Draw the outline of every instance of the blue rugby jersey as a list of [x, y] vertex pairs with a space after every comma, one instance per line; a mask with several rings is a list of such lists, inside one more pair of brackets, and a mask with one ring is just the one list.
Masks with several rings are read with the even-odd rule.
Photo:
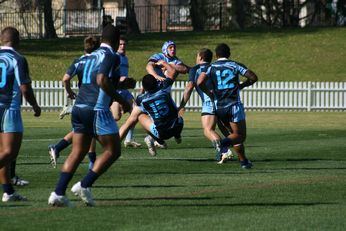
[[[171, 64], [177, 65], [182, 64], [182, 61], [180, 60], [176, 57], [168, 57], [166, 56], [162, 53], [157, 53], [153, 55], [148, 59], [148, 62], [152, 61], [153, 62], [158, 62], [159, 60], [163, 60], [168, 63]], [[161, 68], [157, 67], [154, 68], [154, 69], [157, 74], [162, 77], [165, 77], [164, 73], [162, 72]]]
[[124, 76], [128, 77], [128, 74], [129, 64], [127, 56], [123, 54], [117, 53], [119, 55], [120, 59], [120, 76]]
[[141, 111], [145, 112], [145, 113], [149, 114], [157, 128], [170, 128], [175, 121], [178, 116], [178, 111], [176, 106], [170, 94], [169, 87], [173, 84], [173, 80], [168, 77], [165, 81], [165, 87], [153, 93], [147, 92], [144, 94], [138, 96], [136, 100], [136, 104], [140, 107]]
[[[210, 65], [210, 63], [201, 63], [203, 64], [198, 64], [191, 68], [189, 72], [189, 81], [193, 83], [197, 92], [199, 95], [202, 101], [203, 102], [207, 101], [211, 101], [210, 97], [205, 94], [201, 89], [201, 88], [197, 86], [197, 81], [199, 76], [202, 72], [206, 72], [208, 68]], [[205, 84], [206, 84], [207, 89], [212, 89], [212, 85], [210, 80], [208, 78]]]
[[93, 52], [89, 55], [79, 59], [80, 62], [76, 70], [77, 74], [82, 76], [82, 79], [79, 91], [77, 97], [75, 105], [80, 106], [84, 105], [92, 107], [96, 110], [104, 110], [108, 109], [113, 99], [102, 90], [98, 85], [96, 81], [97, 75], [102, 73], [103, 74], [110, 79], [112, 83], [116, 86], [118, 82], [120, 77], [119, 72], [120, 58], [114, 51], [111, 47], [105, 44], [101, 44], [100, 48]]
[[78, 77], [78, 86], [79, 88], [82, 82], [83, 74], [82, 72], [78, 72], [79, 69], [83, 69], [84, 68], [84, 64], [86, 63], [85, 59], [87, 59], [87, 56], [91, 55], [89, 54], [85, 54], [87, 55], [83, 55], [79, 58], [77, 59], [75, 59], [66, 72], [66, 74], [68, 74], [72, 79], [76, 74]]
[[244, 65], [234, 61], [225, 59], [218, 59], [217, 61], [211, 64], [206, 73], [212, 84], [214, 97], [214, 101], [217, 109], [220, 108], [224, 108], [235, 104], [240, 102], [239, 87], [239, 74], [244, 75], [248, 69]]
[[9, 109], [20, 109], [21, 102], [22, 96], [20, 89], [20, 85], [27, 84], [31, 83], [29, 72], [28, 64], [25, 58], [12, 48], [3, 46], [0, 50], [0, 106]]

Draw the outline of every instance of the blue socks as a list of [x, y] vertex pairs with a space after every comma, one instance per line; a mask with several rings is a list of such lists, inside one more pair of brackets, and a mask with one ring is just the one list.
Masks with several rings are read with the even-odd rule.
[[96, 181], [99, 176], [99, 175], [91, 170], [89, 170], [88, 174], [85, 176], [81, 182], [81, 187], [86, 188], [91, 187], [94, 182]]
[[58, 157], [60, 152], [70, 145], [71, 143], [65, 140], [66, 139], [61, 139], [55, 146], [54, 144], [54, 148], [56, 149], [57, 158]]
[[62, 196], [60, 195], [65, 195], [66, 189], [70, 180], [71, 180], [73, 175], [71, 173], [63, 172], [62, 172], [61, 171], [59, 180], [56, 186], [55, 192], [56, 194]]
[[9, 184], [2, 184], [3, 190], [3, 191], [9, 195], [13, 194], [15, 192], [11, 183]]

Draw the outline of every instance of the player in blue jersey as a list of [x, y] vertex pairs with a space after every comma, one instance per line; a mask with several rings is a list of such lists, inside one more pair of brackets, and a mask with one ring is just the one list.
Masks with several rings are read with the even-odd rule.
[[[117, 53], [119, 55], [120, 59], [120, 82], [121, 82], [129, 78], [128, 76], [128, 72], [129, 66], [128, 59], [126, 55], [126, 51], [127, 43], [126, 38], [123, 36], [120, 37], [119, 47]], [[127, 147], [134, 147], [136, 148], [141, 146], [141, 144], [135, 141], [134, 138], [134, 125], [128, 132], [125, 138], [124, 142], [124, 146]], [[124, 112], [122, 109], [121, 105], [117, 102], [113, 102], [111, 106], [111, 110], [113, 114], [114, 119], [117, 121], [121, 119], [122, 115]], [[134, 98], [130, 91], [127, 89], [119, 89], [118, 92], [124, 99], [128, 101], [131, 106], [131, 107], [130, 114], [134, 105]]]
[[149, 135], [145, 138], [145, 142], [148, 147], [149, 152], [152, 156], [156, 156], [156, 149], [154, 143], [154, 139], [161, 145], [165, 142], [163, 141], [173, 137], [177, 140], [181, 140], [181, 132], [183, 128], [183, 121], [182, 117], [178, 116], [178, 110], [170, 94], [170, 88], [174, 81], [175, 71], [171, 65], [162, 60], [161, 59], [160, 65], [164, 66], [167, 70], [166, 74], [167, 78], [162, 83], [160, 88], [157, 84], [157, 80], [152, 75], [148, 74], [142, 78], [142, 83], [145, 93], [138, 96], [136, 100], [137, 105], [132, 112], [137, 114], [138, 121]]
[[2, 198], [2, 202], [27, 200], [26, 198], [16, 193], [11, 183], [10, 172], [11, 162], [15, 160], [19, 152], [22, 141], [23, 133], [23, 126], [20, 108], [22, 98], [22, 94], [33, 108], [34, 112], [34, 116], [38, 117], [41, 113], [41, 109], [38, 105], [32, 90], [28, 64], [25, 58], [15, 50], [19, 47], [20, 38], [18, 30], [12, 27], [6, 27], [1, 32], [1, 44], [3, 45], [0, 50], [0, 116], [1, 120], [0, 125], [0, 180], [4, 192]]
[[165, 69], [161, 66], [157, 63], [161, 60], [165, 61], [166, 63], [170, 64], [174, 67], [176, 75], [175, 78], [179, 74], [185, 74], [189, 71], [189, 67], [182, 62], [176, 55], [176, 44], [172, 41], [167, 41], [163, 44], [162, 49], [162, 53], [157, 53], [151, 56], [148, 60], [148, 62], [146, 68], [147, 72], [156, 78], [157, 80], [162, 81], [166, 78], [165, 71]]
[[[252, 85], [259, 79], [256, 74], [245, 66], [235, 61], [229, 59], [231, 54], [229, 46], [223, 43], [218, 45], [215, 50], [216, 53], [217, 61], [211, 64], [211, 65], [206, 72], [202, 72], [196, 84], [201, 87], [203, 91], [210, 95], [213, 99], [216, 107], [216, 113], [219, 120], [227, 127], [230, 132], [230, 135], [220, 141], [221, 147], [217, 160], [221, 161], [227, 157], [227, 151], [230, 146], [232, 146], [237, 154], [242, 168], [252, 168], [252, 163], [246, 158], [244, 144], [246, 137], [246, 124], [244, 108], [242, 103], [241, 103], [239, 91], [245, 87]], [[206, 81], [209, 79], [213, 88], [209, 89], [206, 85]], [[240, 82], [239, 75], [243, 76], [247, 79], [241, 83]]]
[[[77, 72], [80, 60], [85, 58], [85, 56], [89, 56], [92, 52], [99, 48], [100, 42], [98, 38], [94, 36], [87, 36], [84, 40], [83, 45], [84, 43], [84, 55], [77, 59], [73, 61], [73, 62], [68, 69], [64, 75], [62, 80], [65, 86], [67, 85], [66, 89], [68, 90], [67, 94], [69, 99], [75, 99], [75, 94], [72, 90], [70, 86], [70, 79], [77, 75], [78, 77], [78, 86], [80, 86], [82, 79], [82, 73]], [[72, 131], [67, 134], [59, 141], [55, 144], [48, 145], [48, 149], [51, 162], [51, 165], [56, 169], [57, 161], [60, 155], [60, 152], [69, 146], [72, 142], [73, 133]], [[94, 162], [96, 158], [96, 153], [95, 156], [92, 152], [88, 155], [91, 162]]]
[[[166, 68], [159, 64], [161, 60], [169, 64], [174, 67], [175, 73], [175, 78], [180, 74], [187, 74], [190, 68], [179, 59], [176, 54], [177, 52], [176, 44], [172, 41], [165, 41], [162, 47], [162, 52], [160, 53], [153, 54], [153, 55], [149, 57], [146, 67], [147, 72], [156, 78], [160, 87], [161, 82], [165, 80], [167, 76], [166, 77], [167, 72]], [[155, 141], [155, 146], [156, 146], [160, 148], [167, 148], [167, 144], [165, 143], [162, 145]], [[169, 89], [170, 90], [171, 86]]]
[[117, 124], [116, 123], [109, 108], [113, 100], [115, 100], [121, 103], [125, 111], [128, 111], [130, 107], [126, 101], [116, 92], [116, 87], [119, 81], [120, 76], [118, 71], [120, 63], [119, 57], [116, 53], [119, 43], [120, 32], [117, 28], [111, 25], [107, 25], [102, 32], [102, 42], [99, 49], [91, 53], [91, 55], [81, 58], [76, 72], [81, 73], [82, 79], [78, 94], [72, 112], [72, 123], [73, 129], [72, 150], [61, 169], [61, 174], [55, 189], [50, 195], [48, 200], [48, 204], [54, 206], [71, 206], [71, 205], [65, 194], [69, 181], [71, 180], [78, 166], [88, 151], [93, 137], [97, 139], [102, 146], [103, 150], [102, 154], [97, 157], [93, 167], [82, 180], [73, 185], [71, 190], [74, 194], [79, 196], [86, 205], [91, 206], [96, 206], [90, 190], [92, 185], [119, 157], [121, 153], [121, 148]]
[[[183, 96], [179, 108], [179, 115], [183, 115], [185, 106], [189, 99], [194, 88], [195, 88], [200, 97], [202, 101], [202, 105], [201, 120], [204, 134], [212, 143], [218, 154], [220, 150], [220, 137], [216, 131], [215, 132], [216, 125], [218, 121], [216, 115], [214, 102], [210, 98], [207, 94], [203, 92], [197, 84], [198, 77], [202, 72], [206, 72], [209, 66], [213, 56], [212, 51], [206, 48], [202, 48], [204, 49], [199, 50], [196, 57], [196, 65], [190, 69], [189, 74], [189, 80], [185, 88]], [[229, 133], [222, 123], [218, 123], [220, 129], [226, 137]], [[229, 149], [225, 156], [228, 159], [232, 158], [232, 153]], [[211, 83], [208, 79], [205, 84], [208, 89], [212, 89]], [[224, 162], [226, 159], [225, 157], [224, 160], [220, 163]]]

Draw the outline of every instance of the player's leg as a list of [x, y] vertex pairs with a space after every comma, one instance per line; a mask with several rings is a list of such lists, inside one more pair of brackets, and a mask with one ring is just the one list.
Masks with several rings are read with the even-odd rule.
[[159, 144], [164, 145], [164, 141], [159, 139], [154, 139], [153, 137], [159, 138], [159, 134], [153, 122], [150, 117], [146, 114], [141, 114], [138, 116], [138, 120], [141, 125], [146, 132], [150, 134], [149, 135], [145, 137], [144, 142], [146, 143], [150, 155], [154, 156], [158, 153], [156, 153], [156, 148], [154, 144], [154, 142], [155, 140], [159, 142]]
[[88, 153], [89, 163], [89, 169], [92, 169], [93, 167], [93, 165], [96, 159], [96, 140], [97, 139], [93, 138], [90, 145]]
[[119, 157], [121, 153], [120, 144], [120, 139], [118, 133], [118, 128], [112, 116], [112, 113], [108, 110], [101, 110], [96, 112], [96, 119], [94, 122], [94, 129], [97, 133], [97, 139], [101, 145], [103, 149], [101, 154], [96, 159], [92, 169], [88, 171], [87, 175], [80, 181], [73, 185], [71, 190], [74, 194], [79, 196], [86, 205], [91, 206], [96, 206], [92, 196], [90, 189], [89, 189], [102, 173], [104, 173]]
[[201, 119], [204, 134], [212, 143], [212, 144], [216, 151], [216, 158], [219, 162], [220, 164], [234, 157], [233, 156], [232, 153], [230, 149], [221, 150], [221, 139], [217, 132], [215, 130], [217, 121], [217, 117], [215, 115], [211, 114], [202, 114]]
[[72, 131], [70, 132], [64, 136], [65, 137], [58, 142], [59, 143], [49, 145], [48, 147], [49, 157], [50, 155], [51, 164], [55, 169], [56, 167], [58, 157], [59, 159], [60, 153], [60, 152], [69, 146], [72, 142], [73, 133]]
[[127, 134], [129, 130], [131, 127], [135, 126], [138, 121], [138, 118], [141, 113], [142, 113], [139, 107], [137, 106], [135, 106], [132, 111], [130, 115], [124, 124], [120, 127], [119, 132], [120, 140], [123, 140]]
[[250, 168], [252, 167], [252, 163], [248, 160], [245, 154], [245, 148], [243, 143], [245, 142], [246, 136], [246, 122], [247, 121], [243, 120], [239, 122], [231, 122], [230, 124], [232, 131], [232, 133], [227, 137], [232, 140], [233, 146], [234, 149], [237, 154], [242, 168]]
[[[136, 124], [133, 124], [130, 128], [125, 138], [124, 142], [124, 146], [127, 147], [132, 147], [136, 148], [141, 146], [141, 144], [135, 141], [134, 136], [134, 129]], [[126, 98], [130, 105], [132, 106], [130, 112], [130, 114], [132, 110], [135, 106], [135, 105], [133, 97], [130, 92], [128, 92]]]
[[15, 160], [19, 152], [22, 140], [22, 133], [17, 132], [9, 133], [0, 133], [0, 181], [2, 185], [4, 193], [2, 199], [3, 202], [14, 201], [26, 200], [26, 198], [21, 196], [15, 192], [14, 188], [13, 188], [10, 176], [10, 166], [12, 161]]

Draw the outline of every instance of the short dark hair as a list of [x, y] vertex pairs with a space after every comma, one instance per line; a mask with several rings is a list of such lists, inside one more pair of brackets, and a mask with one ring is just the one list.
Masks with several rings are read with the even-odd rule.
[[128, 42], [127, 38], [123, 35], [120, 35], [119, 40], [122, 40], [126, 42], [127, 43]]
[[223, 43], [219, 44], [218, 44], [215, 49], [216, 56], [219, 58], [229, 58], [231, 54], [230, 49], [230, 48], [227, 44]]
[[15, 45], [19, 44], [20, 36], [19, 37], [19, 32], [16, 28], [12, 27], [5, 27], [1, 32], [1, 41], [4, 42], [9, 42]]
[[145, 91], [151, 92], [156, 90], [157, 88], [157, 81], [154, 76], [150, 75], [152, 74], [148, 74], [144, 76], [142, 80], [142, 85]]
[[97, 49], [99, 48], [100, 44], [100, 42], [98, 38], [94, 36], [87, 36], [84, 40], [84, 51], [89, 54], [90, 53], [91, 53]]
[[119, 43], [120, 31], [118, 28], [110, 24], [109, 24], [105, 26], [102, 31], [102, 42], [107, 42], [111, 44], [115, 44]]
[[211, 50], [206, 48], [202, 48], [204, 49], [199, 50], [198, 54], [202, 59], [203, 61], [208, 62], [210, 63], [212, 60], [212, 58], [213, 54]]

